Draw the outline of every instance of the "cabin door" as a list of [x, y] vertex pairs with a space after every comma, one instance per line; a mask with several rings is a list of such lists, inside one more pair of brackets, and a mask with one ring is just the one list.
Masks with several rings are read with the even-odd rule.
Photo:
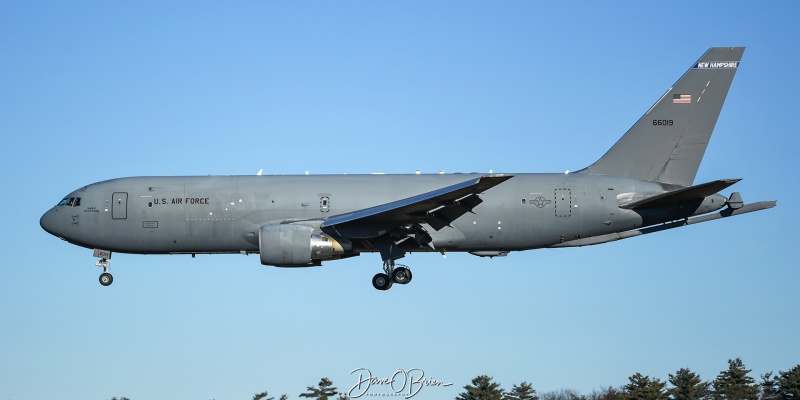
[[128, 193], [122, 192], [113, 193], [112, 202], [112, 219], [127, 219], [127, 213]]
[[560, 188], [555, 190], [554, 206], [555, 210], [555, 217], [570, 217], [572, 212], [572, 201], [571, 190], [567, 188]]

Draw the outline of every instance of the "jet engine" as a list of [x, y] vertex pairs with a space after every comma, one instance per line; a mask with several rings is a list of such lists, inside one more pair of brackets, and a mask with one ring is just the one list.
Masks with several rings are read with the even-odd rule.
[[260, 259], [262, 264], [281, 267], [301, 267], [321, 265], [321, 261], [330, 259], [339, 258], [344, 254], [345, 250], [339, 242], [330, 236], [320, 232], [316, 233], [314, 227], [300, 224], [289, 223], [291, 224], [264, 225], [259, 230], [259, 241]]

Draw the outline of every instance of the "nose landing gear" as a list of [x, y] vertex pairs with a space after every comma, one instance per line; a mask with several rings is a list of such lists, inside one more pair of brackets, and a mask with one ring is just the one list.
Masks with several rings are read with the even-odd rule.
[[100, 284], [104, 286], [110, 286], [113, 282], [113, 276], [109, 272], [110, 269], [109, 264], [109, 260], [111, 257], [111, 251], [102, 250], [98, 249], [94, 249], [94, 256], [100, 258], [100, 260], [96, 262], [95, 266], [102, 267], [104, 272], [100, 275], [99, 280]]

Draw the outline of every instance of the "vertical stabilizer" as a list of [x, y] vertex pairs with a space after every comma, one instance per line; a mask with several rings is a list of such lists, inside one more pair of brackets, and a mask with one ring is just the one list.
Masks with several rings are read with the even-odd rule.
[[615, 176], [687, 186], [692, 185], [723, 104], [744, 51], [743, 47], [710, 48], [625, 134], [604, 156], [587, 168], [578, 172]]

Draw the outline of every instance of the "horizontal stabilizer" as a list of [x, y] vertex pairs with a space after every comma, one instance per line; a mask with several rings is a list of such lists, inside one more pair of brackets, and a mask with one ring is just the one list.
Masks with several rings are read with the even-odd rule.
[[741, 215], [746, 213], [768, 209], [776, 206], [777, 201], [763, 201], [742, 205], [737, 208], [730, 208], [714, 213], [693, 218], [680, 220], [664, 224], [621, 232], [601, 235], [573, 240], [555, 244], [547, 247], [554, 248], [577, 247], [595, 245], [630, 238], [661, 231], [714, 220], [724, 218]]
[[714, 194], [740, 181], [742, 179], [723, 179], [672, 191], [631, 202], [620, 205], [619, 207], [624, 209], [645, 208], [650, 208], [663, 206], [693, 200], [701, 199]]

